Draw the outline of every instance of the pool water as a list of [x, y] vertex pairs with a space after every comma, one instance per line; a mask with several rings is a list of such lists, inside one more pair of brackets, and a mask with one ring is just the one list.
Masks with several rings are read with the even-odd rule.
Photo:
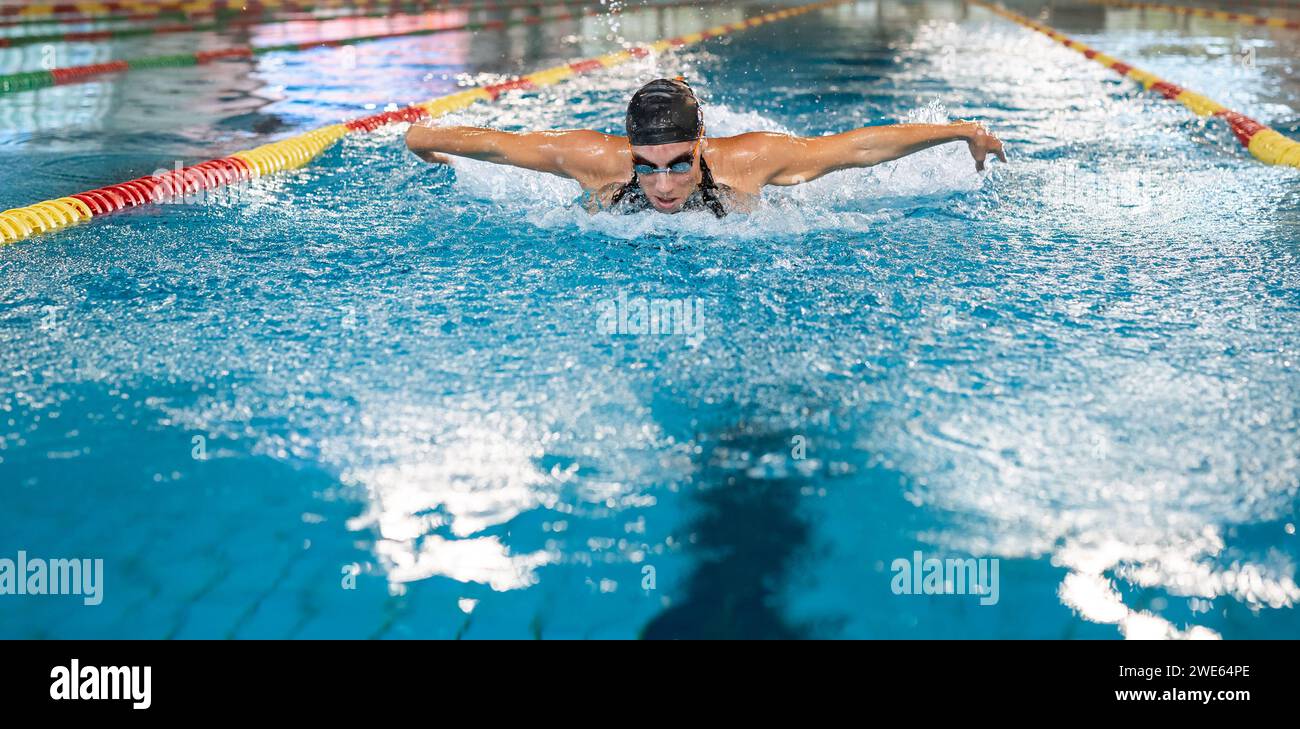
[[[86, 607], [76, 596], [0, 596], [0, 637], [475, 638], [791, 637], [910, 638], [1300, 637], [1296, 581], [1300, 416], [1300, 177], [1250, 158], [1222, 122], [1203, 120], [1043, 37], [960, 1], [848, 3], [466, 110], [444, 121], [512, 129], [587, 127], [618, 133], [629, 93], [653, 76], [685, 74], [702, 96], [710, 135], [765, 129], [813, 136], [867, 124], [978, 118], [1005, 139], [1011, 162], [978, 174], [960, 144], [769, 193], [752, 216], [589, 216], [573, 206], [575, 183], [480, 163], [430, 167], [404, 151], [401, 125], [344, 141], [308, 167], [200, 200], [137, 209], [0, 250], [0, 556], [104, 559], [103, 604]], [[127, 76], [0, 98], [0, 210], [229, 154], [302, 131], [617, 48], [756, 15], [774, 6], [726, 4], [478, 33], [452, 33]], [[1041, 19], [1069, 35], [1298, 137], [1297, 33], [1057, 2]], [[896, 594], [895, 561], [923, 558], [998, 560], [997, 602], [956, 594]], [[218, 46], [247, 38], [208, 34], [58, 46], [61, 65]], [[663, 330], [637, 333], [635, 306], [653, 304], [696, 314]], [[0, 50], [4, 71], [39, 69], [38, 48]], [[1011, 7], [1040, 18], [1036, 2]]]

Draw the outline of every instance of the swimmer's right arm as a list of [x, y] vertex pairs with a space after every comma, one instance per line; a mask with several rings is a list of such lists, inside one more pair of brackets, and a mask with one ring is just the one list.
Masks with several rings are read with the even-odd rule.
[[504, 164], [558, 175], [577, 180], [585, 189], [595, 189], [609, 183], [630, 165], [626, 139], [587, 130], [524, 132], [509, 132], [473, 127], [444, 127], [413, 125], [406, 134], [406, 144], [411, 151], [424, 160], [435, 163], [450, 164], [448, 155], [465, 157], [498, 164]]

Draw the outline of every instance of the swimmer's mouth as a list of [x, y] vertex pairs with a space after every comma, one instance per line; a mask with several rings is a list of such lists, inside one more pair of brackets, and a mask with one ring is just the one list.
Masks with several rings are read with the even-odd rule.
[[682, 201], [678, 198], [665, 198], [653, 194], [648, 196], [652, 203], [656, 208], [666, 212], [673, 211]]

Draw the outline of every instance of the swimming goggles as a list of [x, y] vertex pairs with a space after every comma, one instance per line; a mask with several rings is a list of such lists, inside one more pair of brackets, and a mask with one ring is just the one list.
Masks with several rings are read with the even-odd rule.
[[662, 173], [669, 173], [677, 175], [688, 173], [692, 168], [700, 146], [703, 139], [703, 135], [697, 138], [697, 142], [692, 150], [690, 159], [676, 162], [666, 167], [655, 167], [651, 165], [641, 164], [634, 164], [633, 168], [636, 175], [641, 176]]

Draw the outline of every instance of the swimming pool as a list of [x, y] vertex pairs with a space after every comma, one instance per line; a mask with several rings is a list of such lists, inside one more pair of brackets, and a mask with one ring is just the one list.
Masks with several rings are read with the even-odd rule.
[[[744, 218], [585, 215], [571, 183], [477, 163], [432, 168], [404, 151], [401, 125], [344, 141], [307, 167], [194, 202], [143, 207], [0, 250], [0, 556], [104, 559], [103, 604], [50, 596], [0, 596], [2, 637], [1215, 637], [1297, 637], [1297, 485], [1300, 480], [1300, 186], [1294, 169], [1262, 165], [1238, 146], [1224, 123], [1200, 119], [1045, 38], [974, 6], [940, 1], [847, 3], [454, 113], [444, 121], [512, 129], [586, 127], [619, 132], [627, 96], [649, 77], [684, 74], [701, 93], [709, 134], [765, 129], [815, 135], [867, 124], [978, 117], [1006, 140], [1012, 162], [978, 176], [958, 145], [768, 193], [764, 208]], [[100, 186], [519, 73], [749, 16], [775, 6], [741, 4], [414, 38], [168, 70], [0, 97], [0, 210]], [[1060, 31], [1244, 112], [1294, 138], [1300, 134], [1297, 33], [1068, 2], [1042, 18]], [[998, 560], [998, 597], [895, 594], [893, 564], [921, 557]], [[220, 46], [231, 39], [207, 33], [57, 46], [61, 65]], [[690, 325], [652, 334], [607, 325], [639, 305], [695, 312]], [[40, 47], [0, 49], [3, 73], [39, 68]], [[1017, 12], [1040, 18], [1038, 3], [1013, 3]]]

